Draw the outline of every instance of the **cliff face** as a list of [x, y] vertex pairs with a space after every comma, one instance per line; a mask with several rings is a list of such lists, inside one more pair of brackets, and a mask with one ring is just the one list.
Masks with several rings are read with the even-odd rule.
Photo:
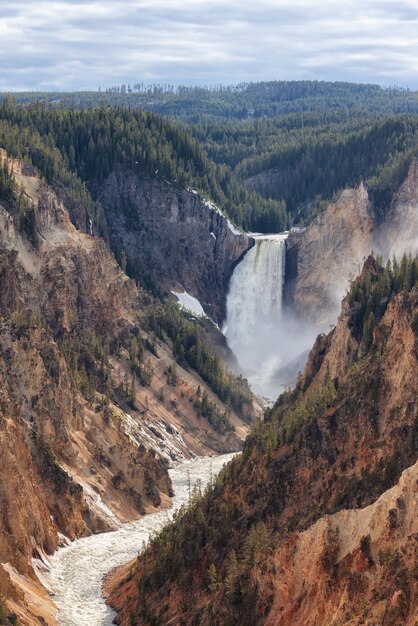
[[301, 316], [314, 319], [322, 328], [337, 315], [341, 300], [348, 287], [349, 278], [358, 274], [365, 259], [373, 248], [373, 228], [374, 222], [366, 188], [362, 185], [357, 189], [347, 189], [341, 195], [337, 203], [329, 205], [327, 209], [317, 217], [309, 227], [301, 232], [291, 233], [287, 241], [287, 254], [289, 262], [287, 296]]
[[207, 313], [217, 321], [221, 322], [225, 314], [225, 296], [233, 268], [243, 255], [255, 242], [245, 234], [238, 234], [212, 204], [204, 200], [193, 190], [178, 190], [168, 183], [153, 181], [141, 181], [137, 176], [126, 174], [112, 174], [100, 188], [99, 199], [103, 209], [107, 226], [107, 233], [113, 249], [125, 251], [129, 266], [139, 273], [144, 272], [159, 286], [168, 290], [186, 291], [198, 299]]
[[[131, 567], [128, 578], [112, 585], [110, 601], [119, 611], [119, 624], [145, 624], [153, 622], [212, 625], [315, 625], [319, 623], [403, 625], [414, 626], [417, 612], [417, 527], [416, 510], [418, 383], [418, 286], [392, 294], [373, 327], [358, 327], [359, 302], [356, 290], [345, 299], [337, 327], [327, 336], [319, 336], [297, 389], [280, 397], [264, 425], [254, 428], [241, 457], [235, 458], [210, 494], [198, 502]], [[358, 292], [376, 297], [385, 281], [383, 271], [370, 258], [357, 285]], [[193, 544], [185, 540], [197, 536]]]
[[[63, 535], [71, 539], [93, 532], [108, 530], [168, 503], [172, 491], [168, 471], [169, 462], [191, 456], [239, 449], [247, 428], [236, 413], [230, 413], [235, 432], [222, 434], [197, 413], [193, 405], [198, 386], [221, 412], [226, 409], [195, 371], [176, 365], [172, 344], [165, 338], [157, 338], [147, 325], [145, 312], [154, 305], [152, 297], [139, 289], [121, 270], [103, 240], [75, 229], [66, 206], [36, 175], [35, 171], [14, 161], [14, 178], [24, 192], [19, 200], [0, 204], [0, 429], [0, 595], [6, 596], [8, 610], [17, 614], [22, 624], [36, 624], [41, 616], [49, 624], [55, 623], [53, 607], [49, 607], [34, 571], [47, 565], [47, 555], [56, 549]], [[138, 379], [134, 380], [132, 359], [137, 359]], [[28, 223], [27, 215], [33, 215], [32, 228], [21, 226]], [[132, 357], [133, 337], [137, 351]]]
[[398, 191], [394, 196], [384, 225], [381, 233], [382, 245], [387, 253], [391, 255], [395, 254], [399, 257], [404, 253], [416, 253], [418, 249], [418, 161], [414, 160], [409, 170], [408, 176]]
[[356, 189], [345, 189], [335, 204], [331, 204], [304, 231], [291, 233], [287, 241], [287, 275], [286, 296], [287, 302], [293, 304], [300, 315], [315, 322], [319, 328], [326, 328], [328, 324], [335, 321], [341, 299], [347, 290], [351, 279], [358, 274], [365, 259], [373, 250], [387, 256], [396, 254], [399, 259], [405, 253], [418, 251], [418, 164], [415, 159], [411, 165], [407, 177], [394, 197], [383, 218], [376, 219], [364, 184]]

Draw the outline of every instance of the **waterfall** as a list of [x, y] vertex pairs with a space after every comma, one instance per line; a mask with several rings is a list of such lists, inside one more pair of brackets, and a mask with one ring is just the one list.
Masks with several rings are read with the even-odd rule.
[[233, 273], [227, 298], [227, 315], [223, 331], [237, 359], [243, 374], [247, 376], [255, 391], [270, 397], [276, 397], [280, 391], [277, 384], [272, 383], [273, 376], [283, 364], [284, 358], [282, 295], [284, 282], [285, 266], [286, 234], [257, 235], [255, 246], [248, 251]]

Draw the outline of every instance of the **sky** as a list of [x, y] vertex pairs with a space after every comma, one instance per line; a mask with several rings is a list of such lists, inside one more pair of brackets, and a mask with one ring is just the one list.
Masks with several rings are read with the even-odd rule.
[[230, 84], [245, 81], [306, 79], [355, 81], [418, 88], [418, 0], [106, 0], [0, 0], [0, 90], [66, 90], [106, 88], [121, 83], [197, 84], [201, 85]]

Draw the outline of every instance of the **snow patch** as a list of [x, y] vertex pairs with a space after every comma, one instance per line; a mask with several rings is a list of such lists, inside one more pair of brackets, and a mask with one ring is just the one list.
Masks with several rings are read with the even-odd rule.
[[211, 201], [207, 199], [203, 198], [202, 198], [204, 205], [211, 210], [224, 217], [223, 213], [222, 212], [217, 205], [216, 205]]
[[[208, 208], [224, 218], [227, 222], [228, 228], [234, 235], [239, 235], [244, 234], [240, 230], [236, 228], [224, 214], [218, 206], [212, 201], [202, 197], [203, 204]], [[197, 191], [187, 186], [187, 191], [196, 195], [199, 195]], [[210, 234], [216, 238], [213, 233]]]
[[80, 477], [75, 476], [73, 477], [83, 488], [83, 495], [90, 509], [94, 511], [99, 517], [107, 522], [112, 528], [120, 528], [121, 523], [110, 508], [105, 503], [97, 492], [86, 482], [80, 479]]
[[[181, 433], [171, 424], [168, 429], [163, 420], [155, 421], [149, 423], [144, 419], [140, 425], [131, 415], [121, 411], [121, 418], [123, 422], [126, 434], [133, 443], [138, 446], [143, 445], [147, 450], [154, 449], [161, 457], [166, 459], [170, 463], [187, 460], [184, 451], [187, 447]], [[155, 434], [159, 433], [160, 437]]]
[[243, 233], [240, 231], [227, 219], [227, 222], [229, 230], [235, 235], [240, 235]]
[[204, 310], [201, 304], [198, 299], [192, 296], [185, 291], [181, 293], [172, 290], [171, 293], [176, 296], [180, 306], [194, 315], [198, 317], [205, 317], [206, 315]]
[[207, 208], [208, 208], [224, 218], [226, 220], [228, 228], [234, 235], [239, 235], [244, 234], [239, 230], [237, 229], [223, 213], [220, 209], [218, 209], [220, 208], [211, 201], [203, 198], [203, 202]]

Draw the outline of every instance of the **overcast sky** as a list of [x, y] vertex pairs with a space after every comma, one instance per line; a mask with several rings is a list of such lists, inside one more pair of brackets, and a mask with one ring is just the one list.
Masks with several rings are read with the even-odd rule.
[[84, 0], [0, 0], [0, 90], [37, 89], [98, 89], [125, 82], [188, 84], [234, 83], [251, 80], [298, 79], [343, 80], [418, 87], [418, 0]]

